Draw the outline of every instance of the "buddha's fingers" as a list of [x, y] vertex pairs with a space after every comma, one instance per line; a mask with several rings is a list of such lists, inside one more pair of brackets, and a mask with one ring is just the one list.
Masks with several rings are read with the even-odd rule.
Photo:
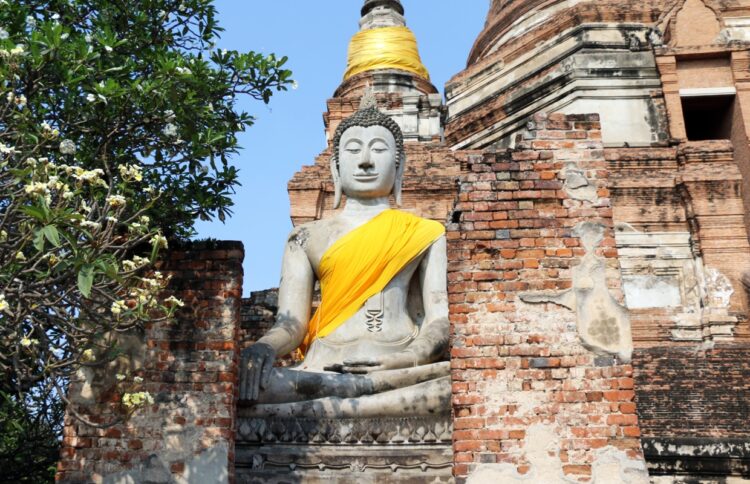
[[378, 392], [388, 390], [395, 388], [406, 387], [428, 381], [445, 377], [450, 375], [450, 363], [446, 361], [416, 367], [393, 370], [374, 371], [368, 375], [374, 386], [374, 391]]
[[370, 358], [368, 359], [348, 359], [343, 361], [343, 367], [369, 367], [382, 366], [382, 362], [377, 359]]
[[325, 371], [329, 371], [339, 373], [343, 373], [343, 368], [345, 367], [341, 364], [335, 364], [327, 366], [326, 366], [322, 369]]
[[245, 400], [246, 384], [246, 380], [247, 376], [246, 371], [246, 361], [244, 356], [241, 361], [240, 370], [239, 394], [239, 400]]
[[265, 358], [262, 366], [260, 378], [260, 386], [264, 391], [268, 386], [273, 367], [273, 363], [274, 363], [273, 359], [269, 358]]
[[254, 360], [250, 362], [249, 372], [250, 370], [249, 395], [249, 400], [255, 401], [258, 400], [258, 364]]
[[375, 366], [367, 365], [360, 366], [343, 366], [340, 373], [346, 373], [356, 375], [365, 375], [377, 371], [381, 371], [387, 369], [382, 365]]
[[250, 377], [249, 372], [249, 368], [250, 360], [247, 355], [243, 355], [242, 359], [241, 368], [240, 391], [240, 399], [244, 400], [248, 399], [248, 381]]

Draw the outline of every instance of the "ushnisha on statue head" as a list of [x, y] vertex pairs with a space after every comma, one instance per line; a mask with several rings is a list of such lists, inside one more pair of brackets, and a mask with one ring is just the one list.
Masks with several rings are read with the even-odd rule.
[[[331, 159], [331, 167], [335, 190], [334, 209], [340, 207], [342, 195], [370, 198], [393, 194], [397, 205], [401, 206], [401, 191], [405, 160], [404, 142], [402, 131], [396, 122], [377, 108], [377, 102], [373, 91], [368, 89], [362, 99], [359, 110], [340, 124], [333, 137], [333, 153]], [[380, 193], [367, 191], [368, 173], [370, 169], [374, 169], [372, 184], [381, 183], [380, 189], [387, 183], [388, 193]], [[357, 163], [358, 169], [346, 165], [342, 176], [342, 157], [349, 163]], [[356, 190], [358, 183], [363, 191], [358, 195]], [[350, 173], [353, 168], [359, 173]], [[363, 151], [357, 153], [357, 146]]]

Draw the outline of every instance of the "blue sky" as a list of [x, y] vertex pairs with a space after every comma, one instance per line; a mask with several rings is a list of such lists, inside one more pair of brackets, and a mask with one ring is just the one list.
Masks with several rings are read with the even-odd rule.
[[[257, 118], [256, 124], [240, 137], [240, 143], [244, 148], [233, 161], [240, 170], [241, 187], [236, 190], [234, 216], [223, 224], [218, 221], [197, 224], [198, 237], [243, 241], [246, 251], [244, 293], [278, 286], [284, 242], [291, 227], [286, 183], [302, 165], [309, 165], [325, 147], [322, 113], [326, 110], [326, 103], [340, 83], [345, 69], [349, 39], [357, 32], [362, 0], [280, 0], [272, 1], [216, 0], [220, 25], [226, 29], [216, 47], [246, 51], [252, 50], [289, 56], [288, 68], [293, 71], [299, 88], [274, 96], [268, 106], [247, 99], [239, 105]], [[484, 23], [489, 4], [489, 0], [403, 0], [408, 25], [417, 37], [423, 62], [430, 71], [432, 81], [442, 93], [446, 81], [464, 68], [469, 51]]]

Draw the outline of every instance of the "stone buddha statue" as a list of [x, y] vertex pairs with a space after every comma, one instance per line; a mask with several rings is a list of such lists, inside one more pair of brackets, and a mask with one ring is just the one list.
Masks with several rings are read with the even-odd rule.
[[[376, 108], [373, 94], [364, 98], [360, 110], [340, 124], [334, 135], [331, 166], [335, 188], [335, 209], [346, 195], [345, 207], [335, 216], [293, 228], [284, 251], [276, 322], [270, 331], [242, 353], [240, 399], [254, 403], [245, 410], [251, 415], [269, 417], [373, 417], [440, 414], [450, 412], [449, 362], [441, 361], [448, 343], [447, 258], [443, 225], [390, 207], [389, 198], [392, 193], [399, 206], [405, 161], [402, 132], [396, 123]], [[275, 357], [296, 351], [302, 360], [291, 368], [274, 368]], [[311, 309], [316, 279], [321, 284], [321, 303], [311, 317]]]

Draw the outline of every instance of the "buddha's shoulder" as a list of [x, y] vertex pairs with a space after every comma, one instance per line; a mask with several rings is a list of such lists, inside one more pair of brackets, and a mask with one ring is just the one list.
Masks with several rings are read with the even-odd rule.
[[298, 234], [305, 233], [312, 234], [328, 230], [337, 225], [341, 225], [340, 221], [338, 221], [336, 217], [332, 217], [324, 219], [311, 221], [296, 226], [292, 229], [291, 234]]
[[342, 224], [335, 217], [320, 220], [316, 220], [308, 222], [295, 226], [290, 232], [288, 240], [289, 243], [295, 243], [304, 247], [310, 239], [315, 239], [325, 237], [339, 229]]

